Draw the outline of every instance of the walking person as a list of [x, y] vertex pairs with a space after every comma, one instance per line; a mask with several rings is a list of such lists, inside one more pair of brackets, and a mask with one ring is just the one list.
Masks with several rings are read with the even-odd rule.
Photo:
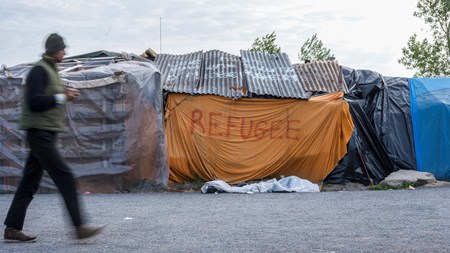
[[56, 146], [57, 133], [65, 130], [64, 122], [65, 108], [65, 103], [78, 98], [79, 90], [71, 88], [64, 88], [57, 71], [57, 63], [62, 61], [65, 54], [65, 44], [63, 38], [54, 32], [47, 39], [45, 43], [45, 53], [40, 61], [38, 61], [28, 74], [22, 95], [19, 128], [27, 131], [27, 140], [30, 150], [19, 186], [16, 191], [5, 221], [4, 240], [8, 242], [35, 242], [38, 237], [26, 234], [22, 231], [27, 209], [39, 187], [44, 169], [52, 179], [62, 196], [73, 225], [75, 238], [80, 239], [91, 237], [98, 234], [103, 230], [105, 226], [86, 226], [82, 216], [75, 180], [70, 168], [62, 158]]

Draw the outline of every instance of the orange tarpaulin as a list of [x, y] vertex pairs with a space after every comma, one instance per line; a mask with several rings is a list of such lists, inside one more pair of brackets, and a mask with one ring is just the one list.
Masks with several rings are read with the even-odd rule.
[[218, 179], [234, 183], [282, 175], [289, 176], [293, 175], [315, 182], [320, 182], [332, 171], [347, 151], [346, 145], [352, 133], [353, 125], [348, 105], [343, 99], [342, 92], [313, 98], [308, 101], [295, 99], [260, 99], [248, 98], [236, 100], [211, 95], [197, 96], [173, 93], [168, 95], [165, 115], [166, 119], [166, 132], [170, 170], [169, 181], [174, 182], [191, 181], [198, 177], [206, 181]]

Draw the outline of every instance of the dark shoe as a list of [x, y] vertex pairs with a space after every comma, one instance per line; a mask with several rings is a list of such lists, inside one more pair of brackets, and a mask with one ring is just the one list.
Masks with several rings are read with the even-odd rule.
[[107, 225], [97, 226], [81, 225], [75, 229], [76, 237], [76, 239], [84, 239], [92, 237], [102, 232], [103, 230]]
[[32, 236], [24, 234], [23, 231], [12, 228], [5, 228], [4, 233], [4, 238], [5, 242], [35, 242], [37, 238], [36, 236]]

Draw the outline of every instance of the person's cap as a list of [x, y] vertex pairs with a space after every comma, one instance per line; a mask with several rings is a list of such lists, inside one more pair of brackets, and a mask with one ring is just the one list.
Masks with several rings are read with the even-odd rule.
[[66, 46], [64, 42], [64, 39], [59, 35], [55, 33], [51, 33], [53, 34], [50, 34], [45, 43], [46, 54], [49, 55], [51, 55], [57, 52], [66, 48]]

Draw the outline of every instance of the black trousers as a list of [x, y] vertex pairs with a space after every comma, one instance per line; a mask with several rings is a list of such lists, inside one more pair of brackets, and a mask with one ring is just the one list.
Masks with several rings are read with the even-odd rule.
[[46, 170], [48, 174], [52, 179], [63, 197], [65, 204], [74, 226], [79, 226], [83, 223], [80, 210], [80, 206], [74, 177], [68, 165], [63, 160], [56, 147], [56, 132], [37, 129], [29, 129], [27, 132], [27, 140], [30, 147], [30, 152], [24, 169], [22, 178], [18, 188], [15, 193], [13, 200], [4, 223], [8, 227], [12, 227], [16, 229], [22, 230], [27, 209], [39, 187], [40, 182], [43, 174], [43, 170]]

